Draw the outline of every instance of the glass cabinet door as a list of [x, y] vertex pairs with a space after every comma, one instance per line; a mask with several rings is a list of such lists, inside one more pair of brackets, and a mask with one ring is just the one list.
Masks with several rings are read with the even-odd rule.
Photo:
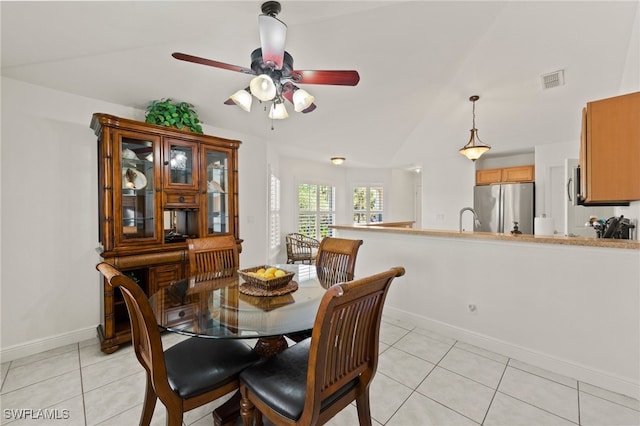
[[204, 212], [206, 228], [206, 234], [211, 235], [223, 233], [231, 233], [230, 224], [230, 209], [229, 194], [232, 188], [230, 188], [229, 169], [229, 153], [225, 151], [209, 149], [206, 148], [203, 156], [206, 167], [206, 207]]
[[198, 144], [186, 141], [175, 139], [165, 139], [164, 162], [165, 169], [164, 178], [164, 184], [165, 188], [198, 190]]
[[157, 221], [158, 204], [156, 186], [156, 180], [154, 176], [154, 161], [157, 155], [155, 151], [159, 145], [159, 138], [143, 136], [135, 133], [117, 132], [118, 143], [115, 152], [119, 161], [115, 162], [116, 167], [114, 171], [114, 195], [120, 199], [120, 209], [116, 209], [114, 228], [117, 242], [132, 242], [137, 240], [146, 242], [159, 239]]

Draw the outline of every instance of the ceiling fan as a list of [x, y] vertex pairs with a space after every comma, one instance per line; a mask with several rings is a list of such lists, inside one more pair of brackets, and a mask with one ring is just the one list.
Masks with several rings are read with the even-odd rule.
[[296, 70], [293, 66], [293, 58], [285, 49], [287, 25], [275, 17], [281, 10], [280, 2], [274, 1], [267, 1], [261, 5], [262, 14], [258, 18], [261, 46], [251, 53], [251, 63], [250, 68], [242, 67], [178, 52], [171, 54], [175, 58], [181, 60], [228, 70], [256, 76], [251, 81], [247, 88], [239, 90], [223, 103], [230, 105], [237, 105], [249, 113], [251, 106], [252, 98], [256, 97], [260, 102], [272, 102], [269, 112], [269, 118], [276, 119], [283, 119], [289, 117], [284, 104], [285, 99], [293, 104], [296, 112], [308, 113], [316, 109], [314, 102], [315, 98], [303, 89], [298, 88], [297, 84], [311, 84], [353, 86], [357, 85], [360, 78], [358, 72], [354, 70]]

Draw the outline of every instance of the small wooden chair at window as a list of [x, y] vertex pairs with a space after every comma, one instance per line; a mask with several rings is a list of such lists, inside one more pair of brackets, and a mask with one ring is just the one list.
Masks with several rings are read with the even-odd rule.
[[287, 262], [289, 264], [293, 264], [297, 262], [300, 262], [308, 264], [313, 264], [315, 260], [319, 245], [319, 241], [313, 238], [297, 233], [291, 233], [286, 236]]
[[404, 267], [396, 267], [388, 271], [357, 280], [332, 286], [324, 295], [317, 312], [313, 330], [313, 336], [249, 367], [240, 374], [241, 412], [244, 425], [253, 425], [255, 415], [258, 425], [262, 424], [262, 415], [275, 425], [323, 425], [355, 400], [360, 426], [371, 425], [369, 389], [377, 369], [380, 325], [384, 302], [392, 280], [405, 274]]
[[[326, 237], [321, 241], [315, 261], [317, 277], [324, 288], [328, 288], [335, 284], [353, 280], [357, 255], [360, 247], [363, 243], [363, 240], [356, 240], [330, 237]], [[311, 336], [311, 329], [285, 335], [293, 341], [298, 342]]]
[[187, 239], [190, 270], [191, 275], [199, 274], [207, 272], [214, 272], [227, 271], [232, 272], [238, 269], [239, 265], [239, 256], [238, 249], [235, 238], [231, 235], [225, 235], [223, 236], [217, 236], [193, 239]]

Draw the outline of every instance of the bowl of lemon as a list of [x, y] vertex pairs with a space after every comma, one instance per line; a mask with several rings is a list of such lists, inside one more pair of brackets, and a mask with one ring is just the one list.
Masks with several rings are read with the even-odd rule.
[[239, 270], [238, 273], [244, 280], [244, 281], [252, 286], [267, 290], [273, 290], [282, 288], [287, 286], [296, 273], [267, 265], [263, 265], [250, 268]]

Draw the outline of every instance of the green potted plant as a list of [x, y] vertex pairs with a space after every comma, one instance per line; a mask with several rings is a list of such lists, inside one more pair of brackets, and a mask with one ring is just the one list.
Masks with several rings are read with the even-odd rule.
[[199, 118], [192, 105], [186, 102], [175, 102], [169, 98], [164, 98], [159, 100], [155, 100], [150, 103], [147, 108], [145, 118], [145, 122], [147, 123], [180, 129], [186, 128], [195, 133], [203, 134]]

